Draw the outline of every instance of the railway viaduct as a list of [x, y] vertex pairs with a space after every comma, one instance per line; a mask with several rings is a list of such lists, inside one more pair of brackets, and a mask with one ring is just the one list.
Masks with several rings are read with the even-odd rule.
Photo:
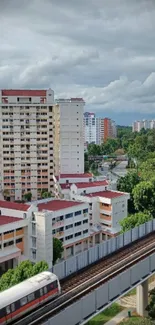
[[137, 287], [137, 312], [142, 316], [146, 315], [146, 307], [148, 303], [148, 278], [155, 273], [155, 219], [148, 222], [125, 233], [104, 242], [58, 264], [56, 264], [52, 270], [60, 279], [62, 290], [62, 294], [55, 300], [48, 303], [36, 311], [16, 322], [13, 324], [20, 325], [37, 325], [41, 324], [48, 325], [81, 325], [85, 324], [93, 317], [109, 306], [132, 289]]

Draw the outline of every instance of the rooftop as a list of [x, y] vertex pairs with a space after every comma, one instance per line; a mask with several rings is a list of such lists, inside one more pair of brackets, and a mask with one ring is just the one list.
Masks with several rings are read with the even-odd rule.
[[84, 196], [91, 197], [97, 197], [95, 196], [102, 197], [110, 199], [113, 199], [124, 195], [126, 194], [122, 192], [108, 191], [101, 191], [99, 192], [98, 192], [87, 194]]
[[82, 174], [60, 174], [60, 178], [59, 176], [60, 180], [62, 178], [89, 178], [94, 176], [90, 173], [84, 173]]
[[0, 208], [12, 209], [13, 210], [27, 211], [30, 207], [29, 205], [21, 203], [12, 202], [0, 200]]
[[17, 222], [23, 220], [22, 218], [13, 217], [2, 215], [0, 215], [0, 226], [1, 226], [11, 223]]
[[82, 202], [69, 201], [65, 200], [54, 200], [44, 203], [42, 203], [38, 204], [38, 210], [41, 211], [43, 210], [56, 211], [69, 208], [83, 204]]
[[32, 96], [36, 97], [41, 96], [45, 97], [46, 95], [46, 90], [36, 90], [28, 89], [30, 90], [14, 89], [5, 89], [3, 90], [2, 91], [2, 96], [23, 96], [27, 97]]
[[87, 182], [73, 184], [77, 186], [77, 188], [82, 188], [95, 187], [102, 186], [106, 186], [108, 185], [108, 181], [104, 180], [104, 181]]

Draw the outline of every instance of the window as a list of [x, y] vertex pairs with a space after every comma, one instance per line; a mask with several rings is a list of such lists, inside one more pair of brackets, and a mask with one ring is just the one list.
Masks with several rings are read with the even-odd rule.
[[88, 209], [84, 209], [83, 211], [84, 215], [86, 213], [88, 213]]
[[67, 219], [73, 217], [73, 213], [70, 213], [65, 215], [65, 219]]
[[81, 215], [81, 211], [76, 211], [75, 214], [75, 216], [80, 215]]
[[27, 304], [27, 297], [23, 297], [20, 301], [21, 306], [25, 306], [23, 305]]
[[11, 305], [11, 311], [14, 312], [15, 310], [15, 304], [13, 302]]
[[6, 313], [9, 314], [11, 312], [10, 307], [11, 306], [7, 306], [6, 309]]
[[44, 287], [44, 294], [47, 294], [47, 287]]
[[73, 228], [73, 224], [69, 224], [71, 225], [67, 225], [65, 228], [66, 230], [72, 228]]
[[84, 220], [83, 219], [83, 224], [84, 224], [88, 223], [88, 219]]
[[32, 293], [28, 295], [28, 302], [30, 302], [34, 300], [35, 298], [35, 297], [34, 293]]
[[43, 288], [41, 288], [40, 291], [40, 296], [43, 296]]
[[18, 243], [22, 242], [22, 238], [18, 238], [20, 239], [16, 239], [16, 243]]
[[84, 234], [88, 233], [88, 229], [87, 229], [83, 231], [83, 235]]
[[82, 225], [81, 224], [80, 220], [79, 222], [77, 222], [75, 223], [75, 227], [78, 226]]
[[75, 237], [77, 237], [81, 235], [81, 232], [77, 232], [79, 233], [75, 233]]

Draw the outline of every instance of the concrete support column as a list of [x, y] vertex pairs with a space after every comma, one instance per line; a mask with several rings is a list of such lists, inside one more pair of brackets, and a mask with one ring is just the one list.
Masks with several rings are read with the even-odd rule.
[[136, 291], [137, 298], [136, 296], [137, 300], [137, 313], [141, 316], [147, 316], [147, 311], [145, 310], [148, 304], [148, 280], [145, 280], [144, 282], [139, 285], [136, 289], [137, 293]]
[[95, 245], [95, 235], [93, 235], [93, 248]]

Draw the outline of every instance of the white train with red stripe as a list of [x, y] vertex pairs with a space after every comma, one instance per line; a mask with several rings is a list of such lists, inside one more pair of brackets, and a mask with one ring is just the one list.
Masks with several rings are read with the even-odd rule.
[[23, 315], [41, 305], [46, 301], [54, 299], [61, 293], [61, 289], [59, 281], [56, 275], [48, 271], [45, 271], [26, 280], [0, 293], [0, 324], [9, 324], [13, 320]]

